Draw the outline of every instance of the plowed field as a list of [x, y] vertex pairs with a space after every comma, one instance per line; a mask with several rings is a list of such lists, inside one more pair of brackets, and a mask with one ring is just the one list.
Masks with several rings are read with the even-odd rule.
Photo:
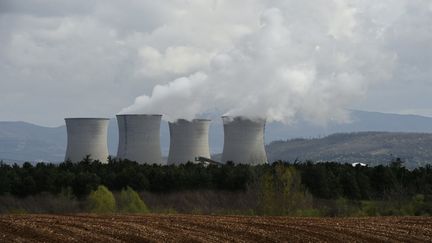
[[221, 216], [179, 215], [147, 215], [143, 216], [127, 215], [108, 215], [104, 216], [84, 215], [2, 215], [0, 219], [0, 242], [69, 242], [99, 241], [112, 242], [222, 242], [315, 242], [319, 241], [336, 242], [381, 242], [385, 241], [404, 242], [432, 242], [432, 217], [384, 217], [362, 218], [309, 218], [275, 217]]

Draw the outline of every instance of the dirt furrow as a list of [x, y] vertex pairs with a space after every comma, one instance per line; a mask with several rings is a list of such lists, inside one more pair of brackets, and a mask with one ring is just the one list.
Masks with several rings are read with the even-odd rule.
[[305, 218], [283, 217], [215, 216], [193, 215], [92, 215], [79, 214], [75, 215], [6, 215], [0, 216], [0, 241], [5, 242], [82, 242], [86, 241], [125, 242], [288, 242], [385, 242], [430, 242], [432, 238], [432, 217], [382, 217], [360, 218]]

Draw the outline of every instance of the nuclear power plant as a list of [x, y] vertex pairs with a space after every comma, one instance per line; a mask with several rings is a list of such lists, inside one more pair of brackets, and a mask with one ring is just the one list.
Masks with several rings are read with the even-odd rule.
[[[119, 135], [117, 154], [117, 159], [125, 159], [145, 164], [164, 164], [161, 153], [160, 136], [160, 131], [162, 115], [138, 114], [117, 115]], [[230, 161], [239, 164], [246, 164], [255, 165], [268, 163], [264, 143], [265, 119], [254, 119], [243, 117], [235, 117], [223, 116], [224, 142], [221, 163]], [[220, 163], [211, 159], [209, 144], [209, 133], [210, 119], [196, 119], [189, 121], [182, 118], [174, 122], [169, 122], [170, 142], [167, 164], [171, 165], [197, 161], [216, 164]], [[105, 163], [109, 155], [107, 145], [107, 134], [109, 118], [65, 118], [68, 136], [65, 160], [78, 162], [89, 155], [94, 160], [98, 160]]]
[[117, 158], [126, 159], [140, 163], [154, 164], [152, 163], [161, 164], [162, 162], [162, 157], [160, 145], [160, 128], [162, 115], [126, 114], [128, 115], [117, 115], [117, 119], [119, 132], [119, 140], [117, 154]]
[[224, 116], [223, 118], [224, 134], [224, 143], [222, 157], [222, 162], [225, 163], [228, 161], [238, 163], [255, 165], [268, 163], [264, 143], [264, 139], [265, 119], [251, 119], [243, 117], [234, 117]]
[[89, 155], [94, 160], [98, 160], [103, 163], [107, 163], [107, 159], [109, 155], [107, 143], [107, 132], [109, 119], [105, 118], [65, 118], [67, 133], [67, 146], [65, 158], [65, 161], [79, 162]]
[[180, 119], [175, 122], [169, 122], [170, 140], [170, 144], [168, 160], [168, 164], [178, 164], [185, 163], [189, 161], [194, 162], [196, 157], [201, 157], [210, 158], [210, 155], [208, 139], [208, 135], [210, 120], [202, 119], [195, 119], [191, 121]]

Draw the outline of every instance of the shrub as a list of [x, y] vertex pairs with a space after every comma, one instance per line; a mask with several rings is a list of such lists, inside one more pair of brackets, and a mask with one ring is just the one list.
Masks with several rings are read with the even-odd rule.
[[363, 212], [364, 216], [377, 216], [381, 215], [379, 213], [378, 203], [374, 201], [362, 201], [361, 203], [362, 209], [361, 211]]
[[105, 186], [101, 185], [99, 185], [97, 189], [97, 190], [91, 192], [89, 196], [88, 197], [88, 203], [89, 211], [93, 213], [101, 213], [99, 214], [107, 213], [111, 213], [115, 212], [116, 208], [116, 203], [115, 199], [113, 195]]
[[127, 213], [149, 213], [149, 209], [148, 208], [144, 202], [140, 197], [137, 192], [128, 186], [129, 187], [127, 187], [121, 191], [120, 195], [118, 198], [118, 208], [120, 212]]
[[316, 209], [309, 208], [311, 209], [300, 209], [296, 210], [293, 216], [302, 217], [318, 217], [322, 216], [322, 212], [320, 210]]
[[11, 208], [13, 209], [9, 209], [8, 213], [11, 214], [26, 214], [28, 213], [27, 210], [20, 208]]
[[281, 164], [276, 164], [273, 171], [270, 171], [262, 175], [259, 179], [258, 209], [258, 213], [268, 215], [296, 215], [298, 210], [308, 209], [312, 207], [312, 197], [306, 190], [301, 183], [301, 176], [294, 167]]

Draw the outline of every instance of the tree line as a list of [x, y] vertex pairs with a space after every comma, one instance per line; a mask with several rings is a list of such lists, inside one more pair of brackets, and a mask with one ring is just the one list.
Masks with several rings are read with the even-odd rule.
[[40, 163], [34, 165], [25, 162], [22, 166], [6, 164], [0, 161], [0, 195], [10, 195], [21, 197], [47, 192], [53, 194], [58, 194], [67, 189], [72, 191], [73, 195], [79, 198], [87, 197], [91, 191], [96, 189], [99, 185], [103, 185], [112, 191], [119, 191], [130, 186], [134, 191], [146, 191], [154, 193], [164, 193], [180, 191], [201, 190], [230, 191], [246, 191], [264, 180], [265, 176], [277, 174], [280, 167], [295, 170], [299, 175], [296, 180], [315, 198], [326, 199], [333, 199], [344, 198], [352, 200], [383, 200], [391, 198], [411, 197], [421, 194], [427, 197], [432, 197], [432, 166], [428, 165], [411, 170], [406, 169], [402, 163], [395, 162], [388, 165], [381, 165], [373, 167], [355, 166], [331, 162], [323, 163], [306, 162], [302, 163], [289, 163], [280, 161], [270, 164], [256, 166], [227, 164], [218, 166], [188, 163], [181, 165], [172, 165], [168, 166], [141, 164], [131, 161], [110, 159], [108, 164], [103, 164], [98, 161], [93, 161], [88, 158], [78, 163], [65, 162], [60, 164]]

